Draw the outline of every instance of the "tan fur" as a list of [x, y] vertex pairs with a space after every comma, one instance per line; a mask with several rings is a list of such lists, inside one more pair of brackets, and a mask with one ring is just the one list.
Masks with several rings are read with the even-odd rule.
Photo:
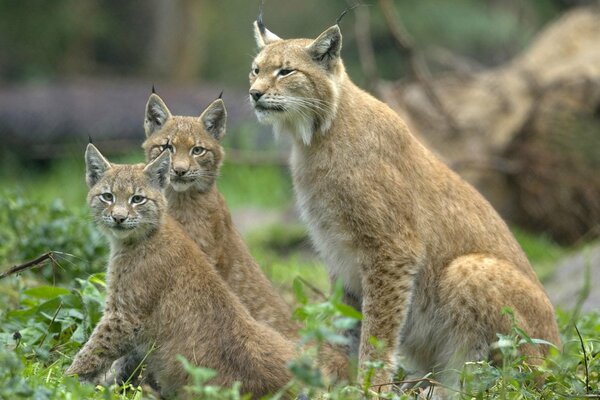
[[[110, 165], [93, 146], [89, 145], [86, 155], [90, 188], [88, 201], [97, 224], [111, 241], [111, 251], [107, 274], [107, 296], [104, 314], [89, 340], [77, 355], [67, 372], [91, 380], [106, 370], [110, 363], [123, 354], [134, 350], [148, 353], [148, 371], [156, 380], [164, 395], [176, 394], [189, 380], [181, 364], [175, 357], [180, 354], [196, 365], [215, 369], [219, 374], [211, 383], [230, 387], [235, 381], [242, 381], [242, 392], [258, 397], [278, 390], [292, 378], [285, 365], [294, 357], [294, 345], [272, 329], [255, 321], [210, 264], [208, 257], [190, 240], [181, 225], [166, 213], [166, 200], [161, 190], [167, 185], [170, 166], [169, 152], [165, 152], [149, 165]], [[144, 204], [134, 205], [128, 200], [134, 195], [144, 196]], [[114, 201], [108, 202], [102, 200], [103, 193], [111, 193]], [[115, 218], [126, 219], [121, 224]]]
[[[354, 85], [346, 73], [340, 56], [341, 34], [337, 25], [328, 29], [315, 40], [264, 38], [258, 26], [254, 25], [260, 50], [254, 61], [250, 75], [250, 97], [260, 121], [272, 124], [276, 131], [289, 133], [294, 139], [291, 164], [298, 205], [314, 244], [326, 262], [332, 280], [341, 279], [345, 287], [347, 301], [363, 312], [359, 354], [359, 364], [380, 357], [387, 367], [373, 379], [375, 384], [388, 383], [400, 357], [405, 366], [421, 373], [435, 371], [450, 384], [457, 384], [457, 374], [450, 369], [461, 369], [464, 361], [486, 359], [497, 332], [508, 333], [511, 327], [508, 318], [500, 315], [504, 305], [512, 308], [520, 325], [533, 337], [559, 344], [559, 336], [553, 308], [526, 257], [506, 225], [484, 198], [417, 141], [400, 118], [389, 107]], [[379, 357], [368, 340], [372, 335], [388, 345]], [[546, 354], [545, 346], [523, 349], [534, 358]]]
[[[148, 160], [154, 159], [167, 145], [171, 146], [172, 157], [171, 183], [166, 192], [169, 214], [180, 222], [186, 232], [207, 255], [221, 276], [256, 320], [267, 324], [287, 337], [296, 340], [300, 326], [292, 317], [290, 308], [276, 291], [255, 260], [232, 222], [228, 208], [215, 183], [224, 155], [220, 142], [225, 133], [226, 112], [223, 102], [219, 99], [212, 103], [199, 117], [173, 116], [161, 98], [153, 93], [147, 103], [145, 127], [148, 139], [142, 144]], [[321, 357], [322, 363], [329, 374], [338, 377], [346, 377], [347, 358], [325, 345]], [[207, 151], [201, 155], [192, 155], [192, 149], [199, 146]], [[181, 178], [190, 179], [185, 185], [176, 183]], [[176, 169], [186, 172], [180, 177], [175, 173]], [[157, 111], [159, 116], [158, 125], [153, 120]], [[207, 119], [207, 115], [212, 115], [213, 119]], [[222, 113], [214, 113], [222, 108]]]
[[[168, 203], [168, 213], [181, 223], [187, 234], [208, 256], [219, 273], [232, 290], [237, 295], [253, 317], [290, 337], [295, 335], [298, 327], [292, 320], [290, 308], [276, 291], [252, 256], [233, 223], [227, 206], [215, 183], [224, 156], [224, 152], [219, 142], [222, 136], [214, 137], [206, 128], [201, 117], [172, 116], [160, 98], [154, 93], [148, 102], [147, 116], [155, 100], [161, 102], [168, 116], [160, 128], [154, 131], [147, 130], [148, 139], [142, 144], [148, 160], [154, 159], [168, 141], [173, 149], [172, 160], [171, 183], [166, 192]], [[190, 152], [197, 145], [207, 150], [204, 155], [194, 155]], [[190, 182], [185, 186], [177, 187], [177, 178], [188, 178]], [[176, 175], [173, 169], [178, 168], [187, 172], [181, 177]], [[226, 113], [221, 115], [224, 135]], [[223, 104], [220, 99], [214, 102]], [[210, 105], [208, 110], [216, 106]]]

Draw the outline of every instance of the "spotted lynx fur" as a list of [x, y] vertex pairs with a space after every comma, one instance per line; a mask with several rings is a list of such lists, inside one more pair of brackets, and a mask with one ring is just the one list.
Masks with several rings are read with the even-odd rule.
[[[265, 28], [260, 20], [255, 23], [255, 36], [259, 48], [250, 73], [250, 99], [259, 121], [271, 125], [276, 133], [289, 135], [293, 139], [291, 166], [298, 206], [315, 246], [326, 263], [331, 279], [343, 281], [347, 302], [363, 312], [358, 348], [359, 365], [374, 359], [383, 360], [385, 368], [375, 374], [372, 384], [379, 385], [390, 382], [399, 363], [419, 376], [434, 371], [437, 378], [451, 385], [458, 385], [458, 373], [465, 361], [487, 359], [498, 332], [507, 334], [511, 329], [510, 319], [500, 313], [504, 306], [512, 308], [518, 324], [531, 336], [559, 344], [559, 336], [553, 308], [524, 253], [503, 221], [479, 193], [441, 162], [412, 135], [402, 119], [386, 105], [354, 85], [346, 72], [340, 55], [342, 36], [338, 26], [332, 26], [315, 39], [282, 39]], [[545, 353], [548, 347], [525, 345], [521, 350], [534, 361]], [[379, 354], [370, 341], [371, 336], [386, 344]]]
[[209, 383], [228, 386], [240, 380], [242, 393], [251, 393], [254, 398], [276, 392], [292, 378], [286, 366], [295, 357], [295, 345], [273, 329], [256, 321], [212, 266], [210, 260], [187, 235], [181, 225], [167, 213], [167, 201], [162, 191], [168, 186], [171, 161], [169, 152], [163, 152], [147, 165], [121, 165], [109, 163], [91, 143], [86, 150], [87, 182], [90, 188], [88, 202], [96, 224], [109, 240], [111, 249], [107, 273], [107, 293], [104, 313], [88, 341], [76, 356], [66, 374], [77, 374], [84, 379], [96, 382], [113, 361], [122, 355], [136, 351], [147, 355], [147, 371], [156, 381], [162, 395], [169, 396], [180, 394], [183, 386], [189, 383], [188, 375], [175, 356], [182, 355], [193, 364], [214, 369], [219, 374]]

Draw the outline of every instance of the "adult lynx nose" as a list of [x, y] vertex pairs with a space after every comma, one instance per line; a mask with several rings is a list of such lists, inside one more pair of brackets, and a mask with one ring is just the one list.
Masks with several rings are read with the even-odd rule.
[[250, 96], [252, 97], [254, 101], [258, 101], [264, 94], [265, 93], [255, 89], [251, 89], [249, 92]]

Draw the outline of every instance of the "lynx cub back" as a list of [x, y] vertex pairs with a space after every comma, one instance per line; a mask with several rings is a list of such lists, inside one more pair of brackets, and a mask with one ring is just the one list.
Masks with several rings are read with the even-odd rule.
[[[419, 143], [396, 113], [384, 104], [354, 85], [346, 73], [340, 56], [342, 36], [338, 26], [332, 26], [315, 39], [282, 39], [266, 29], [260, 20], [255, 23], [255, 34], [259, 51], [252, 64], [249, 95], [259, 121], [273, 125], [275, 131], [291, 135], [293, 142], [291, 165], [297, 202], [314, 244], [327, 264], [331, 279], [343, 281], [347, 301], [363, 312], [359, 349], [359, 364], [378, 358], [385, 362], [385, 371], [376, 374], [372, 382], [376, 386], [389, 382], [400, 360], [416, 374], [434, 373], [450, 385], [458, 385], [458, 374], [465, 361], [487, 359], [497, 332], [508, 333], [512, 323], [500, 312], [505, 305], [513, 309], [519, 325], [533, 337], [560, 343], [553, 308], [526, 257], [506, 225], [483, 197]], [[523, 346], [522, 350], [534, 360], [546, 352], [545, 347]], [[377, 354], [370, 341], [374, 336], [387, 345], [382, 354]]]
[[214, 369], [219, 373], [212, 383], [227, 386], [241, 380], [243, 393], [251, 393], [256, 397], [275, 392], [287, 383], [291, 377], [286, 365], [294, 356], [294, 345], [274, 330], [255, 321], [213, 268], [206, 256], [185, 233], [180, 224], [167, 214], [167, 203], [162, 191], [168, 184], [171, 159], [169, 152], [164, 152], [148, 165], [118, 165], [109, 163], [91, 143], [86, 150], [87, 180], [89, 187], [88, 201], [96, 224], [110, 240], [111, 250], [107, 274], [107, 296], [104, 314], [87, 342], [77, 355], [67, 372], [94, 381], [122, 354], [137, 351], [147, 355], [148, 373], [153, 376], [164, 395], [177, 394], [188, 381], [187, 374], [175, 356], [182, 355], [194, 364]]

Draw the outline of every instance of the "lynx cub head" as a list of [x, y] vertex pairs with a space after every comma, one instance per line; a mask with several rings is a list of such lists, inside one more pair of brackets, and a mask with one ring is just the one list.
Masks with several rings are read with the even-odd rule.
[[164, 152], [146, 166], [142, 164], [130, 165], [111, 164], [99, 151], [94, 145], [89, 144], [85, 152], [86, 170], [86, 180], [90, 189], [87, 198], [94, 219], [97, 225], [109, 238], [121, 241], [144, 237], [151, 233], [160, 223], [166, 210], [166, 201], [163, 191], [168, 184], [170, 160], [170, 152]]
[[171, 154], [172, 163], [170, 171], [170, 185], [175, 191], [182, 192], [192, 188], [204, 192], [211, 188], [217, 177], [224, 155], [220, 142], [225, 134], [227, 113], [223, 102], [220, 98], [214, 101], [203, 111], [199, 117], [173, 116], [162, 99], [157, 95], [153, 93], [148, 100], [144, 125], [147, 139], [142, 146], [145, 151], [147, 160], [152, 161], [161, 154], [164, 150], [168, 150]]
[[249, 77], [251, 86], [249, 93], [250, 101], [260, 122], [272, 124], [276, 133], [287, 131], [309, 146], [314, 133], [319, 132], [324, 133], [328, 130], [337, 110], [340, 83], [345, 71], [340, 56], [342, 37], [339, 27], [335, 25], [326, 30], [314, 40], [306, 39], [282, 39], [265, 28], [260, 18], [254, 23], [255, 37], [259, 51], [253, 62]]

